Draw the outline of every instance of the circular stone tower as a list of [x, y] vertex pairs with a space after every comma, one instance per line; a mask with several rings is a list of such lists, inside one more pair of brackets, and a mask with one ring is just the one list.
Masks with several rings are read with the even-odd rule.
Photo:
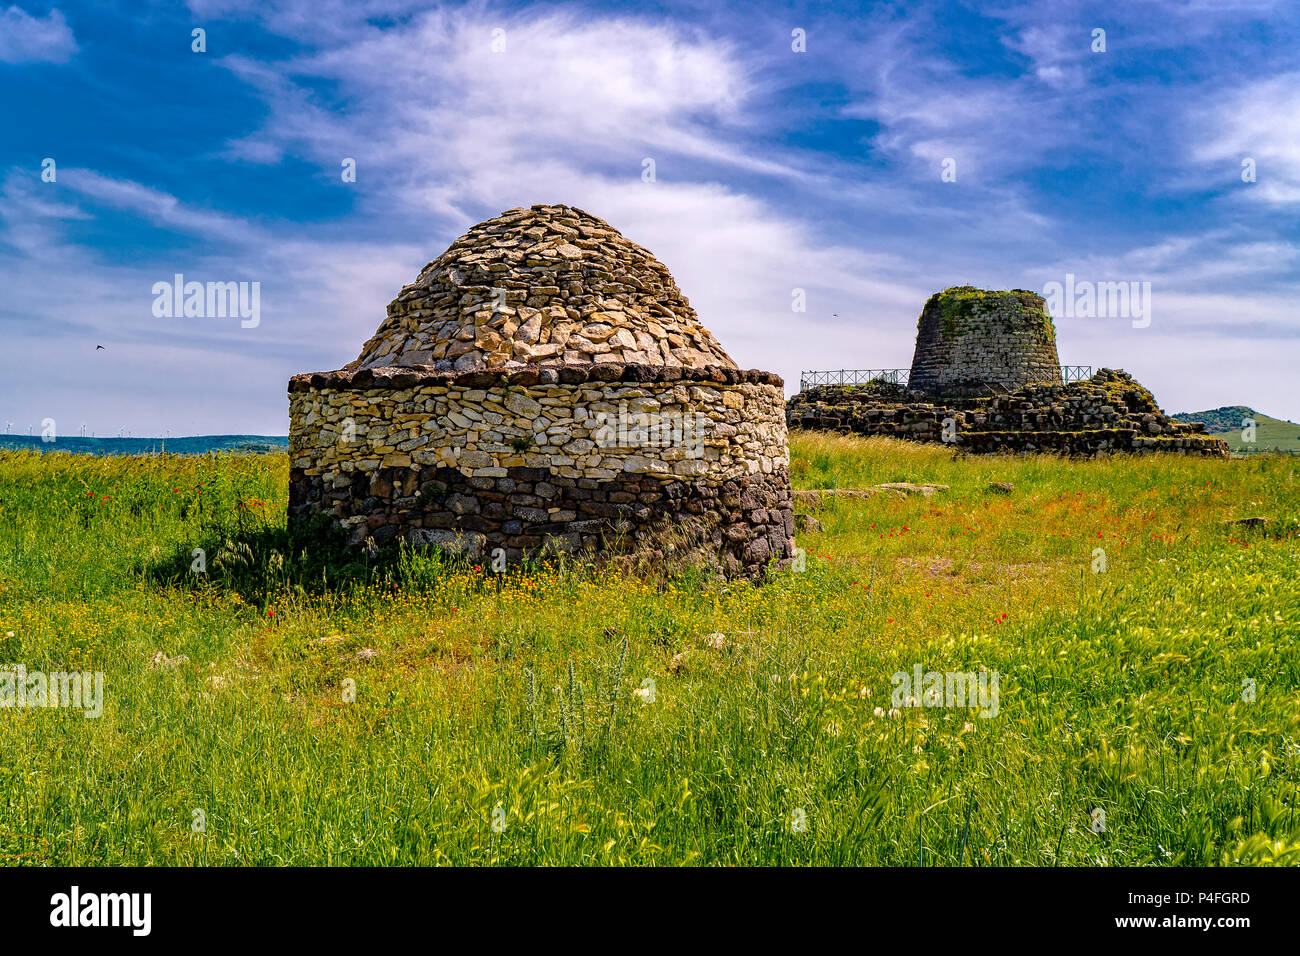
[[565, 205], [514, 209], [474, 227], [425, 268], [388, 307], [387, 317], [356, 360], [339, 371], [299, 375], [290, 380], [290, 522], [322, 514], [348, 528], [352, 544], [401, 538], [418, 545], [436, 545], [484, 560], [555, 550], [608, 554], [680, 546], [717, 556], [726, 574], [757, 574], [772, 561], [783, 567], [794, 554], [793, 525], [782, 379], [772, 373], [739, 369], [699, 320], [663, 264], [600, 219]]
[[1062, 383], [1053, 323], [1041, 295], [1024, 290], [986, 291], [966, 286], [950, 288], [930, 296], [920, 316], [908, 389], [924, 394], [946, 397], [978, 397], [1013, 390], [1032, 383]]

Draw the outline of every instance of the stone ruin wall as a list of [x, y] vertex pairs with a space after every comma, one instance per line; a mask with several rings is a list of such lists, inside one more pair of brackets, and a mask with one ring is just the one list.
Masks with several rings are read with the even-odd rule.
[[[543, 549], [607, 551], [653, 548], [665, 528], [694, 528], [728, 574], [758, 575], [771, 561], [784, 567], [795, 552], [782, 379], [766, 372], [601, 363], [516, 370], [488, 369], [454, 372], [388, 367], [299, 375], [290, 382], [290, 519], [325, 512], [349, 529], [351, 542], [405, 540], [417, 545], [437, 545], [485, 560], [499, 547], [511, 561]], [[656, 434], [653, 414], [668, 425]]]
[[1054, 328], [1043, 299], [1030, 291], [988, 292], [960, 286], [934, 295], [927, 302], [919, 319], [915, 350], [908, 385], [915, 392], [944, 397], [981, 396], [997, 389], [1012, 390], [1031, 383], [1057, 383], [1062, 381]]
[[787, 403], [787, 423], [790, 428], [831, 430], [867, 436], [882, 436], [924, 442], [944, 442], [944, 421], [951, 418], [955, 425], [954, 441], [945, 442], [970, 453], [1009, 453], [1052, 452], [1076, 457], [1108, 452], [1162, 452], [1226, 458], [1229, 448], [1222, 440], [1205, 434], [1204, 423], [1181, 423], [1163, 414], [1150, 394], [1125, 373], [1102, 369], [1089, 381], [1060, 385], [1029, 385], [1008, 395], [982, 399], [952, 399], [935, 402], [897, 386], [880, 388], [823, 386], [800, 392]]

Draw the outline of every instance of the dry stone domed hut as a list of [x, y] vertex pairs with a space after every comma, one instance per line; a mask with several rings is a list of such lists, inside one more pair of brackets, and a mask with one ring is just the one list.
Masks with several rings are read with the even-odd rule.
[[[920, 316], [913, 362], [906, 384], [866, 374], [864, 381], [818, 385], [802, 390], [787, 403], [787, 422], [790, 428], [818, 429], [946, 443], [963, 452], [1052, 452], [1069, 455], [1091, 455], [1104, 452], [1157, 452], [1226, 457], [1229, 449], [1223, 440], [1205, 434], [1205, 424], [1176, 422], [1160, 409], [1151, 393], [1123, 371], [1102, 369], [1082, 380], [1066, 382], [1057, 353], [1053, 323], [1040, 295], [1022, 290], [986, 291], [962, 285], [931, 295]], [[830, 373], [812, 373], [824, 380]]]
[[770, 563], [785, 564], [793, 554], [793, 529], [782, 379], [772, 373], [739, 369], [698, 318], [662, 263], [600, 219], [567, 205], [514, 209], [474, 227], [425, 268], [389, 305], [387, 317], [356, 360], [339, 371], [297, 375], [290, 381], [290, 521], [321, 513], [349, 528], [352, 542], [404, 539], [414, 544], [438, 545], [487, 560], [499, 549], [509, 561], [547, 549], [606, 553], [660, 549], [669, 537], [693, 540], [730, 574], [756, 574]]

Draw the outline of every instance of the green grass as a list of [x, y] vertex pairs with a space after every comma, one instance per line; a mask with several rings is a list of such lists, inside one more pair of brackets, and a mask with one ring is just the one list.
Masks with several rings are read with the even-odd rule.
[[1256, 412], [1252, 417], [1256, 423], [1255, 441], [1249, 444], [1243, 440], [1243, 431], [1239, 423], [1237, 428], [1219, 434], [1227, 441], [1232, 451], [1258, 452], [1263, 451], [1300, 451], [1300, 424], [1276, 419]]
[[[1050, 457], [957, 459], [940, 447], [797, 433], [791, 443], [796, 487], [864, 487], [886, 481], [940, 482], [951, 490], [934, 498], [837, 500], [818, 514], [825, 531], [801, 536], [808, 569], [775, 575], [764, 585], [710, 583], [687, 572], [667, 581], [635, 580], [586, 566], [517, 569], [504, 576], [405, 553], [342, 561], [326, 536], [290, 540], [284, 529], [285, 456], [99, 458], [0, 452], [0, 665], [105, 672], [104, 717], [59, 709], [0, 709], [0, 855], [24, 864], [733, 864], [1032, 865], [1300, 863], [1300, 624], [1300, 501], [1289, 458], [1211, 461], [1145, 457], [1073, 462]], [[999, 715], [954, 708], [893, 709], [891, 674], [922, 669], [998, 672]], [[150, 665], [157, 652], [189, 659], [170, 670]], [[195, 547], [206, 552], [206, 574], [190, 572]], [[1249, 516], [1269, 519], [1262, 528], [1230, 523]], [[1105, 831], [1093, 833], [1094, 810], [1105, 811]], [[1107, 571], [1091, 570], [1101, 547]]]

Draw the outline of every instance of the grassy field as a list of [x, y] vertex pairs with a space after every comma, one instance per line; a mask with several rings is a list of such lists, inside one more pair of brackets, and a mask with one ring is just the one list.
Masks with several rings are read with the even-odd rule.
[[1233, 451], [1255, 452], [1275, 450], [1296, 452], [1300, 450], [1300, 425], [1292, 422], [1280, 420], [1255, 412], [1252, 417], [1256, 424], [1255, 438], [1253, 442], [1244, 442], [1243, 437], [1243, 429], [1239, 427], [1218, 434], [1226, 440]]
[[[818, 515], [825, 530], [800, 536], [807, 569], [775, 575], [764, 585], [714, 583], [686, 572], [665, 581], [632, 580], [592, 567], [526, 568], [499, 575], [426, 556], [387, 555], [340, 565], [326, 545], [290, 543], [284, 531], [287, 467], [284, 455], [116, 458], [0, 452], [0, 665], [104, 673], [103, 717], [60, 708], [0, 709], [0, 857], [24, 864], [838, 864], [909, 865], [1300, 864], [1300, 492], [1289, 457], [1220, 461], [1136, 458], [1070, 462], [1050, 457], [957, 459], [940, 446], [794, 434], [791, 459], [797, 488], [862, 488], [885, 481], [942, 482], [951, 489], [932, 498], [884, 496], [832, 503]], [[964, 707], [898, 707], [891, 675], [916, 668], [998, 675], [997, 716]]]
[[[1205, 422], [1208, 432], [1224, 439], [1233, 452], [1256, 453], [1276, 451], [1300, 452], [1300, 424], [1275, 418], [1256, 412], [1244, 406], [1226, 406], [1204, 412], [1183, 414], [1174, 416], [1180, 420]], [[1244, 441], [1243, 420], [1253, 420], [1256, 424], [1254, 440], [1250, 442]]]

